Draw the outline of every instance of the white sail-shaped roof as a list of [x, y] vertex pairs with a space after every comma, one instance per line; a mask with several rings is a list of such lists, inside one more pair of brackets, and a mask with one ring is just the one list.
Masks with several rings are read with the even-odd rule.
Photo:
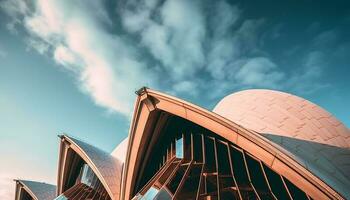
[[32, 181], [26, 180], [16, 180], [17, 184], [20, 184], [21, 186], [17, 188], [26, 190], [27, 193], [31, 195], [33, 199], [40, 200], [51, 200], [55, 198], [56, 194], [56, 186], [54, 185], [49, 184], [41, 182]]
[[64, 135], [63, 138], [69, 142], [72, 149], [87, 163], [98, 177], [113, 200], [119, 199], [122, 174], [123, 167], [123, 163], [106, 152], [96, 147], [75, 138]]
[[316, 104], [294, 95], [282, 92], [269, 90], [254, 89], [239, 92], [229, 95], [219, 102], [213, 111], [218, 114], [246, 128], [257, 132], [289, 152], [302, 165], [347, 198], [350, 199], [350, 131], [344, 124], [328, 112]]

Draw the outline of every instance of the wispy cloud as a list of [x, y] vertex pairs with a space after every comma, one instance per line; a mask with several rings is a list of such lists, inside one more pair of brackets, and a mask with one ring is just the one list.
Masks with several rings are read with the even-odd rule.
[[[94, 1], [86, 2], [79, 2], [72, 6], [69, 1], [40, 1], [36, 2], [33, 10], [30, 14], [20, 11], [13, 11], [12, 16], [16, 22], [22, 19], [21, 23], [25, 26], [29, 34], [28, 44], [41, 53], [46, 53], [52, 56], [57, 63], [69, 70], [75, 74], [80, 88], [92, 97], [97, 104], [105, 107], [112, 111], [116, 111], [128, 115], [133, 101], [132, 95], [125, 95], [142, 86], [152, 84], [152, 74], [146, 68], [144, 64], [136, 59], [136, 54], [134, 49], [118, 36], [109, 33], [104, 29], [103, 24], [108, 24], [109, 20], [102, 4]], [[90, 10], [98, 10], [97, 14], [91, 14]], [[4, 3], [3, 8], [13, 4], [11, 3]]]
[[[84, 92], [92, 97], [96, 104], [125, 115], [130, 115], [134, 97], [131, 91], [145, 85], [191, 98], [205, 95], [210, 101], [232, 90], [240, 88], [263, 87], [283, 89], [298, 88], [297, 81], [320, 77], [322, 70], [315, 61], [321, 59], [316, 47], [306, 60], [303, 67], [288, 75], [286, 71], [276, 63], [260, 45], [263, 38], [263, 29], [266, 23], [266, 19], [245, 19], [242, 10], [237, 6], [222, 0], [215, 2], [206, 2], [212, 6], [205, 6], [202, 1], [170, 0], [163, 1], [155, 0], [132, 0], [124, 2], [118, 2], [116, 9], [107, 9], [106, 2], [94, 1], [78, 1], [74, 4], [67, 0], [60, 1], [44, 0], [38, 0], [30, 3], [18, 0], [2, 2], [1, 6], [13, 20], [8, 23], [12, 30], [21, 23], [27, 31], [26, 41], [29, 46], [42, 54], [46, 54], [52, 57], [58, 65], [63, 67], [75, 75], [79, 88]], [[332, 33], [326, 34], [322, 37], [331, 40]], [[315, 44], [319, 40], [315, 38]]]
[[244, 85], [256, 86], [267, 87], [278, 88], [278, 85], [282, 83], [281, 82], [285, 76], [282, 72], [278, 71], [278, 67], [273, 62], [268, 59], [264, 57], [257, 57], [249, 60], [243, 65], [237, 73], [236, 75], [236, 79], [241, 83]]
[[120, 9], [122, 22], [126, 30], [139, 36], [141, 44], [148, 49], [154, 59], [160, 62], [166, 71], [171, 74], [174, 79], [181, 79], [185, 77], [190, 77], [199, 69], [203, 67], [205, 61], [203, 45], [206, 33], [205, 20], [205, 16], [198, 1], [174, 0], [169, 0], [161, 4], [157, 1], [130, 1]]

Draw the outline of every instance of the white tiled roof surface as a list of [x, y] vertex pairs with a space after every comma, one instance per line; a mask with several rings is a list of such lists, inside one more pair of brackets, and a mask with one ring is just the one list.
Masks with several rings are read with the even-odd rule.
[[49, 184], [45, 183], [32, 181], [24, 180], [17, 180], [20, 182], [32, 191], [32, 192], [38, 199], [39, 200], [51, 200], [55, 198], [56, 196], [56, 186], [54, 185]]
[[293, 95], [276, 91], [255, 89], [253, 90], [247, 90], [231, 94], [220, 101], [213, 111], [228, 119], [256, 132], [273, 134], [326, 144], [344, 148], [350, 148], [350, 131], [338, 120], [328, 112], [311, 102]]
[[112, 191], [113, 195], [112, 199], [119, 199], [120, 192], [120, 188], [122, 176], [123, 164], [118, 160], [112, 156], [108, 153], [100, 149], [89, 144], [74, 138], [70, 137], [68, 137], [78, 145], [91, 160], [101, 174], [103, 178], [103, 179], [107, 184], [111, 191]]
[[128, 143], [128, 137], [126, 138], [115, 148], [111, 154], [112, 156], [116, 158], [123, 163], [125, 163], [127, 151]]
[[347, 127], [328, 112], [315, 104], [296, 96], [282, 92], [267, 90], [247, 90], [234, 93], [221, 100], [214, 109], [214, 112], [246, 128], [259, 133], [291, 153], [296, 160], [306, 168], [340, 193], [349, 200], [350, 198], [350, 132]]

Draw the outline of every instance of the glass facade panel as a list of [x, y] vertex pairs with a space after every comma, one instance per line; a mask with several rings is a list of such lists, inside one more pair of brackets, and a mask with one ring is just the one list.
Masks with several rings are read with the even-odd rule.
[[261, 199], [265, 199], [267, 200], [274, 199], [273, 195], [270, 192], [269, 187], [267, 183], [260, 164], [259, 162], [250, 156], [248, 155], [244, 156], [246, 157], [247, 164], [250, 176], [250, 178], [254, 187]]
[[202, 169], [202, 165], [192, 165], [188, 175], [185, 180], [184, 184], [179, 192], [179, 195], [177, 195], [177, 199], [196, 199], [198, 189], [199, 185], [200, 177]]
[[293, 184], [288, 180], [284, 178], [284, 180], [293, 199], [304, 200], [308, 200], [308, 198], [306, 194], [301, 190]]
[[270, 184], [271, 189], [277, 199], [284, 199], [289, 200], [290, 198], [281, 178], [281, 176], [276, 173], [270, 169], [270, 168], [265, 165], [263, 165], [266, 175]]
[[176, 157], [178, 158], [182, 158], [184, 157], [183, 153], [184, 155], [183, 150], [183, 138], [179, 138], [181, 139], [177, 139], [176, 142], [176, 149], [175, 147], [176, 151]]
[[179, 184], [183, 177], [187, 168], [188, 168], [188, 165], [183, 165], [179, 167], [175, 173], [175, 174], [172, 178], [168, 185], [167, 186], [169, 190], [172, 194], [174, 194], [176, 190], [177, 189]]
[[192, 151], [191, 153], [192, 147], [192, 143], [191, 145], [192, 141], [191, 141], [192, 139], [191, 134], [187, 133], [188, 134], [184, 134], [184, 159], [188, 161], [192, 159]]
[[204, 141], [205, 145], [205, 172], [209, 172], [208, 173], [212, 172], [216, 172], [216, 162], [215, 153], [214, 140], [210, 138], [206, 137], [205, 137]]
[[63, 194], [61, 195], [54, 199], [57, 200], [68, 200], [67, 197], [66, 198]]
[[156, 195], [157, 195], [159, 190], [153, 187], [151, 187], [141, 199], [144, 200], [153, 200]]
[[193, 151], [194, 157], [194, 161], [201, 162], [203, 162], [203, 154], [202, 139], [202, 135], [198, 134], [193, 134], [193, 146], [194, 150]]
[[171, 200], [172, 198], [170, 194], [165, 190], [167, 189], [162, 188], [154, 199], [155, 200]]
[[249, 180], [248, 174], [246, 170], [245, 162], [242, 151], [238, 150], [234, 147], [230, 147], [230, 151], [232, 163], [232, 170], [234, 174], [236, 181], [238, 185], [238, 188], [242, 196], [242, 198], [251, 199], [258, 199], [258, 198], [255, 193], [254, 189], [251, 185], [251, 184]]
[[166, 181], [172, 173], [178, 164], [179, 163], [171, 163], [169, 167], [166, 170], [162, 176], [161, 175], [158, 181], [161, 185], [165, 184]]

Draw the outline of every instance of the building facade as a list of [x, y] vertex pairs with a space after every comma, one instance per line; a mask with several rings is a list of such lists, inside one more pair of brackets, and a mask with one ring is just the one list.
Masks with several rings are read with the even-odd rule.
[[138, 92], [128, 138], [121, 143], [111, 154], [105, 152], [85, 142], [66, 135], [61, 135], [57, 181], [57, 187], [51, 191], [52, 196], [43, 198], [40, 193], [35, 193], [31, 187], [18, 181], [16, 185], [16, 200], [25, 199], [57, 199], [61, 200], [72, 199], [140, 200], [163, 199], [261, 199], [289, 199], [293, 200], [306, 199], [350, 199], [350, 131], [336, 118], [320, 107], [302, 98], [282, 92], [267, 90], [247, 90], [229, 95], [219, 102], [212, 112], [177, 98], [143, 87]]

